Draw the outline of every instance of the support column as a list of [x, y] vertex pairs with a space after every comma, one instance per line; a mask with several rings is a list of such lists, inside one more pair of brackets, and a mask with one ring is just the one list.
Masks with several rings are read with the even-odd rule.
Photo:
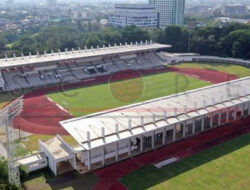
[[88, 161], [88, 170], [91, 171], [91, 154], [90, 149], [87, 153]]
[[205, 121], [205, 115], [202, 116], [201, 130], [202, 131], [204, 131]]
[[131, 139], [129, 139], [128, 152], [129, 157], [131, 157]]
[[102, 165], [105, 166], [105, 147], [103, 145], [102, 150]]
[[210, 128], [213, 128], [213, 118], [214, 114], [212, 113], [211, 112], [210, 123]]
[[186, 120], [183, 124], [183, 138], [187, 137], [186, 136]]
[[245, 108], [244, 104], [241, 104], [241, 108], [243, 108], [243, 110], [241, 110], [241, 120], [243, 118], [244, 112], [244, 106]]
[[234, 112], [233, 116], [234, 120], [236, 120], [237, 112], [238, 109], [237, 106], [234, 108]]
[[155, 133], [153, 131], [152, 140], [152, 149], [155, 149]]
[[218, 126], [221, 126], [222, 120], [221, 122], [222, 118], [222, 111], [219, 112], [218, 121]]
[[116, 142], [116, 158], [115, 156], [117, 162], [118, 160], [118, 142]]
[[192, 125], [192, 133], [194, 136], [195, 132], [195, 128], [196, 120], [194, 117]]
[[162, 144], [163, 146], [166, 145], [166, 128], [164, 128], [163, 131], [163, 135]]
[[143, 149], [143, 135], [141, 135], [141, 139], [140, 150], [142, 154], [144, 150]]
[[177, 141], [176, 140], [176, 125], [174, 125], [173, 132], [173, 142]]
[[228, 108], [226, 112], [227, 116], [226, 114], [226, 122], [228, 125], [229, 121], [230, 113], [230, 108]]

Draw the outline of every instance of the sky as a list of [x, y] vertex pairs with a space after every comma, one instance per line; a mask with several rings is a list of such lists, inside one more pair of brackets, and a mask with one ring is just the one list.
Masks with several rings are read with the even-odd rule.
[[[250, 0], [186, 0], [186, 3], [199, 4], [204, 4], [202, 5], [209, 4], [220, 4], [224, 2], [224, 3], [235, 2], [237, 3], [242, 2], [250, 5]], [[91, 1], [91, 3], [94, 2], [98, 3], [102, 1], [111, 2], [133, 2], [146, 3], [149, 1], [147, 0], [56, 0], [59, 2], [82, 2], [87, 3]], [[33, 2], [34, 4], [34, 0], [12, 0], [15, 2], [19, 2], [17, 3], [24, 2]], [[35, 2], [40, 3], [46, 3], [46, 0], [35, 0]], [[0, 0], [1, 1], [3, 0]]]

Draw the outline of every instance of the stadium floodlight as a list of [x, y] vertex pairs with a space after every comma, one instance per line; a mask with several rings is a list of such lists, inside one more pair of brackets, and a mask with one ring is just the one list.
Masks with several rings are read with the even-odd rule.
[[13, 119], [20, 114], [23, 108], [23, 97], [20, 97], [11, 103], [3, 109], [0, 112], [0, 128], [5, 127], [6, 138], [7, 142], [8, 170], [8, 175], [9, 183], [14, 185], [19, 186], [21, 185], [20, 180], [20, 175], [18, 166], [15, 161], [16, 154], [15, 153], [16, 150], [14, 145], [16, 140], [15, 136], [15, 132], [13, 126]]

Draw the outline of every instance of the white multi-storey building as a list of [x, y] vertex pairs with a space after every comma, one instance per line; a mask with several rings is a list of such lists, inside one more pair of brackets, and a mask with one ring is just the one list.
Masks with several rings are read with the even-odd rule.
[[221, 11], [223, 15], [230, 16], [239, 15], [243, 15], [247, 13], [247, 7], [244, 5], [239, 4], [235, 4], [229, 3], [231, 4], [227, 4], [223, 6]]
[[116, 4], [113, 13], [109, 15], [109, 23], [114, 26], [126, 27], [127, 26], [134, 25], [139, 27], [152, 28], [157, 28], [158, 26], [158, 15], [159, 15], [155, 10], [154, 6], [153, 5], [145, 4]]
[[183, 25], [184, 23], [184, 14], [185, 4], [185, 0], [149, 0], [149, 4], [150, 4], [154, 6], [156, 11], [159, 12], [159, 26], [161, 27], [165, 27], [169, 25]]

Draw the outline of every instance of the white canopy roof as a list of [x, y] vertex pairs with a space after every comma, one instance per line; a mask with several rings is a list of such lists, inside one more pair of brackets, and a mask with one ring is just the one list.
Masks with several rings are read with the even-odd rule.
[[209, 112], [226, 107], [229, 102], [232, 106], [233, 105], [248, 101], [250, 100], [250, 77], [240, 79], [190, 91], [170, 96], [160, 98], [132, 105], [98, 113], [83, 117], [76, 118], [60, 122], [60, 123], [79, 144], [83, 146], [86, 150], [101, 146], [104, 144], [113, 142], [153, 130], [165, 126], [170, 125], [189, 118], [192, 118], [203, 115]]
[[149, 43], [149, 42], [146, 44], [139, 44], [127, 45], [108, 47], [93, 49], [83, 50], [67, 51], [69, 52], [54, 53], [39, 55], [29, 56], [14, 58], [0, 59], [0, 68], [13, 67], [17, 67], [39, 63], [51, 62], [56, 61], [64, 60], [68, 60], [84, 58], [88, 58], [92, 57], [109, 55], [118, 54], [122, 54], [141, 51], [145, 51], [156, 50], [164, 48], [168, 48], [172, 46], [154, 43]]

